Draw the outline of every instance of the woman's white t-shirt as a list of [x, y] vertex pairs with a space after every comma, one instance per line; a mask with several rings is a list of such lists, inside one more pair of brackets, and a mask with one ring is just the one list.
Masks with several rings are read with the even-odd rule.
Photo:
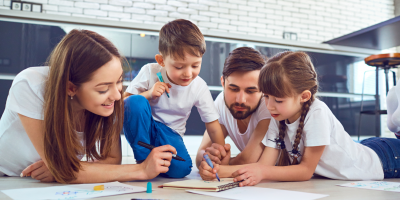
[[237, 123], [237, 119], [234, 118], [225, 103], [224, 98], [224, 92], [221, 92], [217, 97], [214, 103], [217, 110], [220, 116], [219, 123], [223, 125], [226, 129], [229, 135], [233, 141], [240, 151], [243, 151], [250, 139], [253, 133], [259, 122], [265, 119], [270, 119], [271, 117], [270, 113], [267, 108], [265, 102], [265, 98], [261, 98], [261, 101], [258, 108], [256, 110], [251, 116], [248, 126], [245, 132], [243, 133], [240, 132]]
[[[308, 113], [305, 118], [303, 132], [299, 147], [301, 154], [304, 155], [304, 147], [325, 146], [324, 151], [318, 163], [315, 174], [334, 179], [347, 180], [382, 180], [384, 177], [383, 169], [378, 155], [370, 148], [361, 144], [354, 142], [346, 131], [323, 101], [316, 99], [312, 104]], [[279, 136], [279, 122], [272, 118], [268, 131], [262, 142], [265, 146], [277, 148], [276, 142], [271, 141]], [[285, 145], [288, 152], [292, 151], [292, 145], [295, 139], [300, 118], [294, 122], [287, 125], [287, 133], [285, 137]]]
[[[16, 76], [9, 91], [4, 112], [0, 120], [0, 173], [3, 173], [9, 176], [19, 176], [22, 171], [28, 166], [40, 160], [41, 159], [28, 136], [19, 118], [18, 114], [31, 118], [39, 120], [43, 120], [44, 87], [49, 73], [49, 67], [32, 67], [24, 70]], [[83, 133], [79, 133], [78, 135], [82, 143]]]

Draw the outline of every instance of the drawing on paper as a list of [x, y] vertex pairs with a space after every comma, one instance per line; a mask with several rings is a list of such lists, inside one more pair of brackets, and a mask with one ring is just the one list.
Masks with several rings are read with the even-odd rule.
[[56, 192], [56, 195], [68, 196], [71, 195], [75, 195], [79, 192], [73, 191], [65, 191], [61, 192]]
[[339, 186], [350, 187], [359, 188], [376, 190], [389, 191], [396, 192], [400, 192], [400, 183], [396, 182], [377, 181], [358, 181], [360, 182], [355, 182], [344, 184], [339, 185]]
[[118, 186], [109, 186], [104, 189], [110, 189], [114, 190], [118, 192], [128, 191], [132, 191], [133, 189], [128, 187]]
[[146, 188], [133, 186], [116, 182], [110, 183], [103, 183], [106, 190], [96, 191], [92, 188], [99, 183], [93, 184], [84, 184], [74, 185], [58, 186], [38, 188], [26, 188], [20, 189], [2, 190], [0, 191], [4, 193], [13, 199], [28, 199], [32, 200], [53, 199], [58, 199], [62, 200], [71, 199], [83, 199], [99, 197], [132, 193], [137, 192], [142, 192], [146, 191]]

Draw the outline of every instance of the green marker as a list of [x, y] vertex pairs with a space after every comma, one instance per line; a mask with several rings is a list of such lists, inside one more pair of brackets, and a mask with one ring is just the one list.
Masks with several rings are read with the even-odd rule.
[[[165, 83], [162, 76], [161, 72], [158, 72], [157, 74], [159, 81]], [[169, 92], [165, 92], [168, 97], [169, 98], [170, 98], [169, 94], [167, 93]]]

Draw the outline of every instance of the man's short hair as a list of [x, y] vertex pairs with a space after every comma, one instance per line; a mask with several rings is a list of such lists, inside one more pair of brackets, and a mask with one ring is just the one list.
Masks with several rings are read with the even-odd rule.
[[170, 56], [174, 59], [185, 59], [184, 54], [185, 51], [193, 56], [202, 57], [206, 50], [206, 45], [204, 37], [199, 29], [196, 25], [189, 21], [184, 19], [179, 19], [166, 23], [160, 31], [159, 38], [159, 52], [164, 56]]
[[247, 72], [257, 70], [261, 70], [261, 68], [265, 65], [267, 57], [263, 55], [257, 50], [253, 48], [249, 47], [240, 47], [235, 49], [231, 52], [229, 54], [225, 61], [223, 70], [222, 75], [223, 73], [223, 78], [224, 80], [230, 75], [235, 72]]

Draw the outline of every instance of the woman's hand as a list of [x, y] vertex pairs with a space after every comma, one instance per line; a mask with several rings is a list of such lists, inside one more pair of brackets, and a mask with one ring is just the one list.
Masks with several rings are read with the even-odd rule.
[[170, 145], [165, 145], [153, 149], [145, 160], [140, 164], [144, 175], [142, 178], [144, 180], [155, 178], [157, 176], [161, 173], [166, 173], [169, 169], [168, 167], [170, 166], [172, 157], [172, 153], [176, 154], [176, 149]]
[[213, 164], [214, 168], [211, 168], [203, 158], [203, 160], [200, 165], [199, 167], [199, 171], [200, 175], [201, 176], [203, 180], [214, 180], [216, 178], [216, 174], [219, 170], [219, 164], [216, 164], [214, 161]]
[[33, 178], [42, 182], [54, 182], [55, 180], [53, 176], [45, 164], [42, 160], [40, 160], [32, 164], [23, 170], [21, 174], [21, 177], [30, 176]]
[[261, 164], [255, 163], [246, 166], [234, 172], [232, 175], [234, 178], [234, 180], [232, 181], [238, 182], [242, 181], [239, 185], [240, 187], [247, 186], [253, 186], [259, 183], [263, 178], [263, 172], [267, 170], [265, 168], [267, 167]]

